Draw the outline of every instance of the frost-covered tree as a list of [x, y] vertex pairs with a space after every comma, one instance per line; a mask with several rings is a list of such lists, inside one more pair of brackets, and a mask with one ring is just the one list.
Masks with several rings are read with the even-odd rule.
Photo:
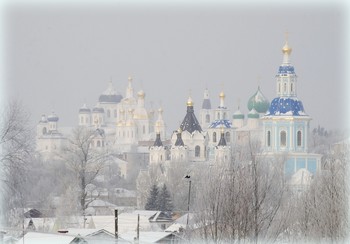
[[163, 184], [163, 186], [160, 191], [158, 195], [157, 204], [157, 209], [161, 211], [171, 211], [173, 210], [173, 206], [170, 194], [166, 186], [166, 184]]
[[159, 190], [156, 184], [153, 184], [148, 197], [147, 202], [145, 206], [145, 210], [159, 210], [158, 208], [158, 204]]
[[66, 163], [68, 168], [73, 172], [74, 177], [71, 183], [76, 185], [78, 190], [76, 197], [79, 199], [79, 203], [81, 214], [85, 216], [85, 211], [89, 204], [94, 200], [89, 198], [87, 191], [87, 186], [93, 183], [97, 176], [99, 176], [103, 168], [104, 164], [108, 158], [108, 153], [102, 148], [96, 148], [92, 146], [93, 141], [96, 135], [99, 131], [84, 127], [78, 127], [73, 130], [72, 136], [69, 140], [68, 146], [64, 148], [64, 152], [62, 156]]
[[1, 219], [9, 224], [12, 224], [8, 222], [16, 222], [16, 218], [10, 216], [15, 208], [23, 208], [25, 205], [25, 195], [26, 193], [24, 189], [28, 176], [27, 171], [32, 160], [33, 144], [33, 133], [32, 129], [28, 123], [29, 119], [29, 116], [20, 103], [16, 101], [12, 101], [5, 106], [0, 117], [0, 170], [0, 177], [2, 185], [1, 192], [2, 199], [3, 204], [0, 204], [3, 208], [0, 216], [5, 217]]

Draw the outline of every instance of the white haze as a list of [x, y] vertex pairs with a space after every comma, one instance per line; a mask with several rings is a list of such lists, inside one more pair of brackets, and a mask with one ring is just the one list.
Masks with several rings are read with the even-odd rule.
[[60, 126], [77, 126], [77, 111], [85, 103], [90, 107], [95, 106], [99, 95], [106, 89], [110, 78], [119, 92], [124, 93], [129, 75], [133, 75], [135, 92], [142, 88], [146, 93], [146, 106], [156, 109], [161, 105], [164, 109], [164, 118], [170, 131], [177, 129], [186, 112], [186, 101], [190, 92], [194, 100], [197, 115], [201, 105], [204, 88], [209, 88], [212, 106], [219, 106], [218, 94], [223, 89], [226, 94], [226, 104], [232, 112], [236, 110], [239, 99], [242, 111], [247, 113], [247, 101], [260, 84], [263, 93], [271, 101], [275, 96], [275, 76], [282, 59], [281, 49], [285, 40], [284, 32], [289, 31], [289, 44], [293, 49], [291, 60], [298, 76], [298, 97], [303, 101], [306, 112], [313, 118], [311, 128], [320, 125], [330, 129], [344, 128], [348, 105], [345, 90], [345, 52], [346, 34], [345, 13], [341, 5], [334, 4], [322, 7], [283, 4], [275, 7], [271, 4], [258, 6], [235, 4], [202, 5], [131, 5], [124, 4], [56, 5], [9, 5], [5, 10], [5, 26], [4, 37], [5, 63], [4, 72], [6, 91], [9, 97], [19, 98], [31, 112], [34, 125], [44, 113], [50, 113], [53, 109], [60, 118]]

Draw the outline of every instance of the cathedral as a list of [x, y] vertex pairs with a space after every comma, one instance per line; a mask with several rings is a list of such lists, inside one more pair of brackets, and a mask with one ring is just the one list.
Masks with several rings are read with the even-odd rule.
[[[217, 105], [212, 105], [208, 89], [204, 90], [202, 105], [198, 111], [198, 120], [195, 111], [194, 102], [190, 96], [184, 104], [184, 118], [179, 128], [175, 129], [168, 139], [162, 109], [158, 109], [157, 114], [152, 109], [147, 110], [145, 106], [145, 93], [142, 89], [135, 94], [133, 87], [133, 79], [129, 76], [124, 96], [118, 93], [110, 81], [108, 87], [99, 97], [97, 104], [90, 109], [85, 103], [78, 111], [78, 125], [96, 130], [95, 137], [91, 146], [97, 148], [106, 148], [118, 154], [125, 153], [140, 153], [147, 154], [149, 165], [167, 165], [178, 162], [186, 162], [190, 164], [209, 164], [229, 163], [233, 156], [233, 147], [244, 146], [252, 140], [260, 141], [262, 146], [261, 156], [270, 157], [282, 154], [285, 158], [285, 173], [290, 176], [302, 168], [314, 174], [320, 167], [321, 155], [308, 153], [308, 137], [311, 117], [305, 112], [302, 102], [297, 97], [297, 78], [294, 68], [290, 62], [291, 49], [287, 41], [282, 49], [283, 59], [276, 76], [276, 97], [270, 103], [258, 86], [256, 91], [248, 100], [247, 107], [249, 111], [247, 115], [242, 113], [239, 106], [233, 113], [225, 103], [226, 94], [222, 91], [218, 95], [219, 101]], [[57, 124], [58, 116], [53, 113], [47, 117], [43, 115], [37, 126], [37, 152], [48, 155], [58, 151], [67, 143], [67, 137], [59, 131]]]
[[286, 175], [292, 175], [301, 169], [313, 174], [320, 169], [322, 155], [310, 153], [308, 151], [308, 139], [311, 117], [306, 114], [302, 102], [297, 97], [297, 77], [293, 67], [290, 62], [291, 49], [287, 41], [282, 49], [283, 59], [276, 76], [276, 97], [270, 103], [261, 91], [260, 86], [248, 101], [247, 106], [249, 111], [246, 119], [239, 106], [233, 114], [225, 104], [225, 94], [223, 90], [219, 95], [219, 104], [213, 107], [208, 92], [205, 88], [202, 105], [199, 111], [199, 122], [195, 116], [194, 103], [190, 96], [187, 102], [186, 114], [178, 130], [174, 131], [171, 137], [171, 145], [164, 145], [161, 140], [162, 136], [158, 135], [154, 144], [150, 149], [150, 164], [185, 162], [193, 163], [208, 162], [212, 165], [229, 162], [233, 156], [233, 147], [243, 146], [252, 141], [260, 141], [262, 147], [260, 155], [266, 158], [284, 157], [284, 170]]

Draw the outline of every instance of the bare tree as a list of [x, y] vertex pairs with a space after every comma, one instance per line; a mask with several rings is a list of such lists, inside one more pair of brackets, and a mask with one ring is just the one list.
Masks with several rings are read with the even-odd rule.
[[100, 173], [103, 167], [106, 160], [108, 160], [108, 152], [101, 147], [97, 148], [93, 146], [93, 141], [96, 135], [96, 133], [100, 132], [86, 127], [78, 127], [73, 130], [72, 136], [69, 140], [68, 146], [64, 149], [63, 156], [69, 168], [73, 171], [75, 179], [74, 183], [78, 186], [79, 191], [77, 195], [79, 199], [81, 214], [85, 217], [85, 212], [88, 206], [93, 200], [88, 198], [87, 189], [88, 184], [92, 184], [93, 182]]
[[202, 170], [202, 178], [196, 201], [196, 218], [201, 228], [202, 236], [205, 240], [217, 242], [238, 241], [252, 241], [256, 243], [260, 240], [271, 240], [280, 233], [283, 229], [277, 229], [275, 225], [282, 201], [284, 197], [285, 188], [282, 163], [284, 159], [276, 158], [266, 158], [260, 152], [259, 142], [251, 140], [247, 145], [235, 149], [234, 157], [229, 165], [225, 165], [217, 161], [214, 167], [208, 167], [207, 171]]
[[13, 220], [9, 215], [14, 208], [23, 208], [25, 205], [24, 186], [26, 182], [28, 164], [30, 163], [33, 150], [33, 138], [32, 129], [29, 124], [29, 116], [25, 111], [22, 105], [16, 101], [12, 101], [5, 107], [0, 120], [0, 144], [1, 150], [0, 154], [1, 170], [1, 180], [3, 184], [2, 191], [4, 211], [0, 216], [6, 217], [3, 219], [8, 222], [7, 224]]

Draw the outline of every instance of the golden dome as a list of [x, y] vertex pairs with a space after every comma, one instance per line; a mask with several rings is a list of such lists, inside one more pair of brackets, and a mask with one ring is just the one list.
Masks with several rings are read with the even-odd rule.
[[225, 95], [223, 91], [222, 91], [219, 96], [221, 98], [225, 98]]
[[187, 101], [187, 106], [193, 106], [193, 102], [191, 97], [189, 97]]
[[128, 81], [132, 81], [133, 80], [131, 75], [128, 76]]
[[289, 56], [291, 54], [292, 48], [289, 47], [288, 42], [286, 42], [282, 49], [283, 54], [286, 54], [286, 52]]
[[145, 92], [142, 90], [141, 89], [138, 93], [138, 97], [143, 98], [145, 97]]
[[120, 127], [124, 126], [124, 121], [120, 120], [117, 124], [118, 127]]

